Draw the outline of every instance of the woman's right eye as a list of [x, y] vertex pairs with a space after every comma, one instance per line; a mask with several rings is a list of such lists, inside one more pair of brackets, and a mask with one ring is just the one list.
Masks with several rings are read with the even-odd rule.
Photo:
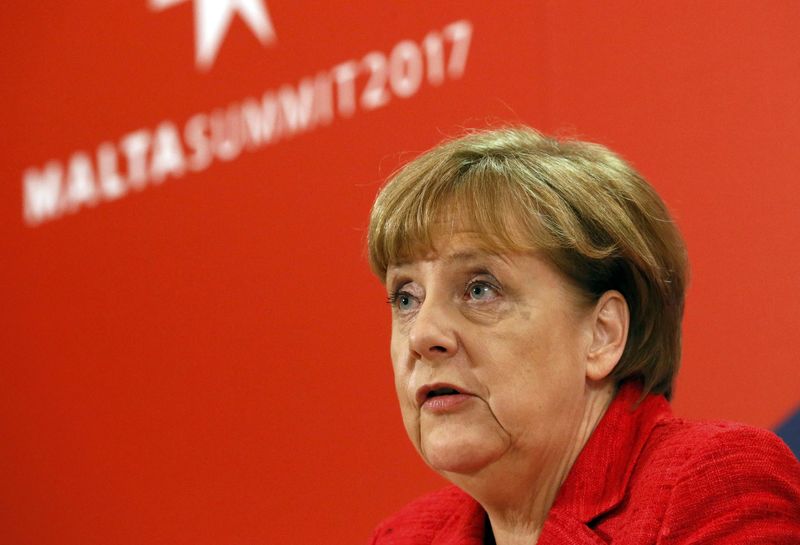
[[408, 292], [402, 291], [398, 291], [393, 293], [389, 296], [388, 301], [393, 307], [403, 311], [412, 309], [416, 302], [416, 298]]
[[412, 304], [412, 297], [408, 294], [400, 294], [397, 300], [396, 304], [399, 309], [404, 310], [411, 308]]

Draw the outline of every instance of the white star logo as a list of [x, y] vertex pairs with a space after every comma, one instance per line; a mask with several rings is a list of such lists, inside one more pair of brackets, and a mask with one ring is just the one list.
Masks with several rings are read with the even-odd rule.
[[[262, 0], [193, 0], [194, 4], [195, 32], [195, 57], [197, 67], [203, 70], [207, 70], [212, 66], [234, 14], [238, 13], [251, 30], [264, 46], [275, 41], [276, 35], [267, 9]], [[159, 11], [186, 1], [187, 0], [149, 0], [150, 9]]]

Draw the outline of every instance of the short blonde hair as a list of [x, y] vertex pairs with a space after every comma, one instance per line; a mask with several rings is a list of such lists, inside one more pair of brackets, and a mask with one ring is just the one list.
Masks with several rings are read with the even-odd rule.
[[445, 142], [418, 157], [394, 174], [378, 195], [372, 209], [368, 234], [369, 259], [374, 272], [383, 281], [389, 266], [432, 250], [431, 233], [448, 221], [466, 222], [472, 230], [485, 234], [487, 249], [498, 251], [543, 251], [559, 270], [578, 285], [593, 302], [608, 290], [618, 290], [626, 299], [632, 317], [625, 351], [610, 377], [618, 383], [633, 377], [642, 380], [645, 391], [670, 396], [680, 360], [682, 319], [687, 278], [687, 259], [684, 243], [662, 200], [645, 180], [620, 157], [601, 145], [573, 140], [559, 141], [524, 126], [476, 132]]

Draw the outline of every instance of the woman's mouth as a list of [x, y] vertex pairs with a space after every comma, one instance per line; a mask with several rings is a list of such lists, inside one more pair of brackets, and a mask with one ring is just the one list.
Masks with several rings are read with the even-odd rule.
[[449, 412], [454, 410], [463, 403], [473, 397], [471, 393], [448, 384], [433, 384], [424, 386], [417, 391], [417, 401], [419, 406], [423, 409], [430, 412], [437, 413]]
[[435, 397], [445, 395], [452, 395], [461, 393], [457, 389], [448, 387], [443, 387], [445, 388], [440, 388], [433, 390], [428, 393], [426, 397], [429, 399]]

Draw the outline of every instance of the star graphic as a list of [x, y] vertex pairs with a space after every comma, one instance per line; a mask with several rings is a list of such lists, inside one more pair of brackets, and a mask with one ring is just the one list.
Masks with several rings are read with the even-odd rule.
[[[195, 34], [195, 58], [197, 67], [203, 70], [208, 70], [212, 66], [233, 17], [237, 12], [243, 20], [263, 45], [269, 44], [275, 41], [276, 35], [267, 9], [262, 0], [193, 0], [194, 4]], [[188, 0], [150, 0], [149, 4], [152, 10], [159, 11], [173, 6]]]

